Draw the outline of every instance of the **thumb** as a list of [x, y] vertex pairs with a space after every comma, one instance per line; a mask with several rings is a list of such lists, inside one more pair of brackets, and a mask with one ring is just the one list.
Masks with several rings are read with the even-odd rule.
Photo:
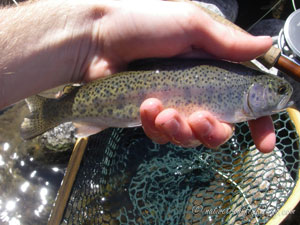
[[[215, 21], [208, 15], [206, 19], [207, 25], [203, 28], [203, 21], [195, 22], [196, 23], [194, 27], [195, 31], [201, 29], [204, 31], [202, 32], [195, 32], [189, 37], [193, 37], [192, 43], [197, 44], [192, 47], [205, 50], [208, 53], [218, 58], [234, 61], [245, 61], [253, 59], [267, 52], [272, 45], [272, 41], [271, 37], [267, 36], [262, 36], [256, 37], [245, 32], [240, 31], [228, 26]], [[202, 36], [205, 35], [205, 38]]]

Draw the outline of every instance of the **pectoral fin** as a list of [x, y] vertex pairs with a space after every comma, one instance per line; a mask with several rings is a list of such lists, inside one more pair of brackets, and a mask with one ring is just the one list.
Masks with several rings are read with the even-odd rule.
[[83, 137], [87, 137], [92, 135], [98, 133], [106, 128], [107, 127], [102, 127], [98, 126], [95, 124], [89, 123], [77, 122], [73, 122], [73, 124], [75, 127], [76, 128], [75, 135], [78, 138]]

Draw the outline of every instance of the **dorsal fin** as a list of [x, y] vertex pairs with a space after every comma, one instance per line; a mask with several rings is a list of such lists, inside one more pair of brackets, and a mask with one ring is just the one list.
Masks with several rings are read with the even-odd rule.
[[75, 90], [77, 90], [82, 86], [80, 85], [69, 84], [65, 86], [64, 85], [63, 89], [58, 92], [55, 96], [57, 98], [62, 98], [60, 97], [65, 96], [69, 94]]
[[65, 94], [68, 94], [72, 92], [74, 90], [79, 88], [80, 87], [82, 86], [75, 84], [77, 85], [73, 84], [69, 84], [65, 86], [62, 91], [64, 95]]

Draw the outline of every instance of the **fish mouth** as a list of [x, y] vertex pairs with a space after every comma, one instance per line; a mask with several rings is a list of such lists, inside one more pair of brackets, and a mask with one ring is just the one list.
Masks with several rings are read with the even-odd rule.
[[294, 101], [289, 101], [290, 96], [285, 96], [279, 103], [277, 106], [277, 110], [280, 111], [292, 106], [294, 103]]
[[291, 100], [292, 101], [290, 101], [286, 104], [285, 108], [288, 108], [294, 106], [295, 102]]

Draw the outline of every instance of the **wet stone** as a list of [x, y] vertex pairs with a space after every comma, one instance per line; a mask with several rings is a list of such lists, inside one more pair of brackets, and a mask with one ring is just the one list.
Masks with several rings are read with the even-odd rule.
[[41, 139], [41, 143], [47, 148], [51, 150], [58, 151], [65, 151], [73, 148], [74, 145], [76, 141], [75, 134], [75, 128], [71, 122], [67, 122], [67, 123], [62, 124], [45, 133], [40, 137]]

